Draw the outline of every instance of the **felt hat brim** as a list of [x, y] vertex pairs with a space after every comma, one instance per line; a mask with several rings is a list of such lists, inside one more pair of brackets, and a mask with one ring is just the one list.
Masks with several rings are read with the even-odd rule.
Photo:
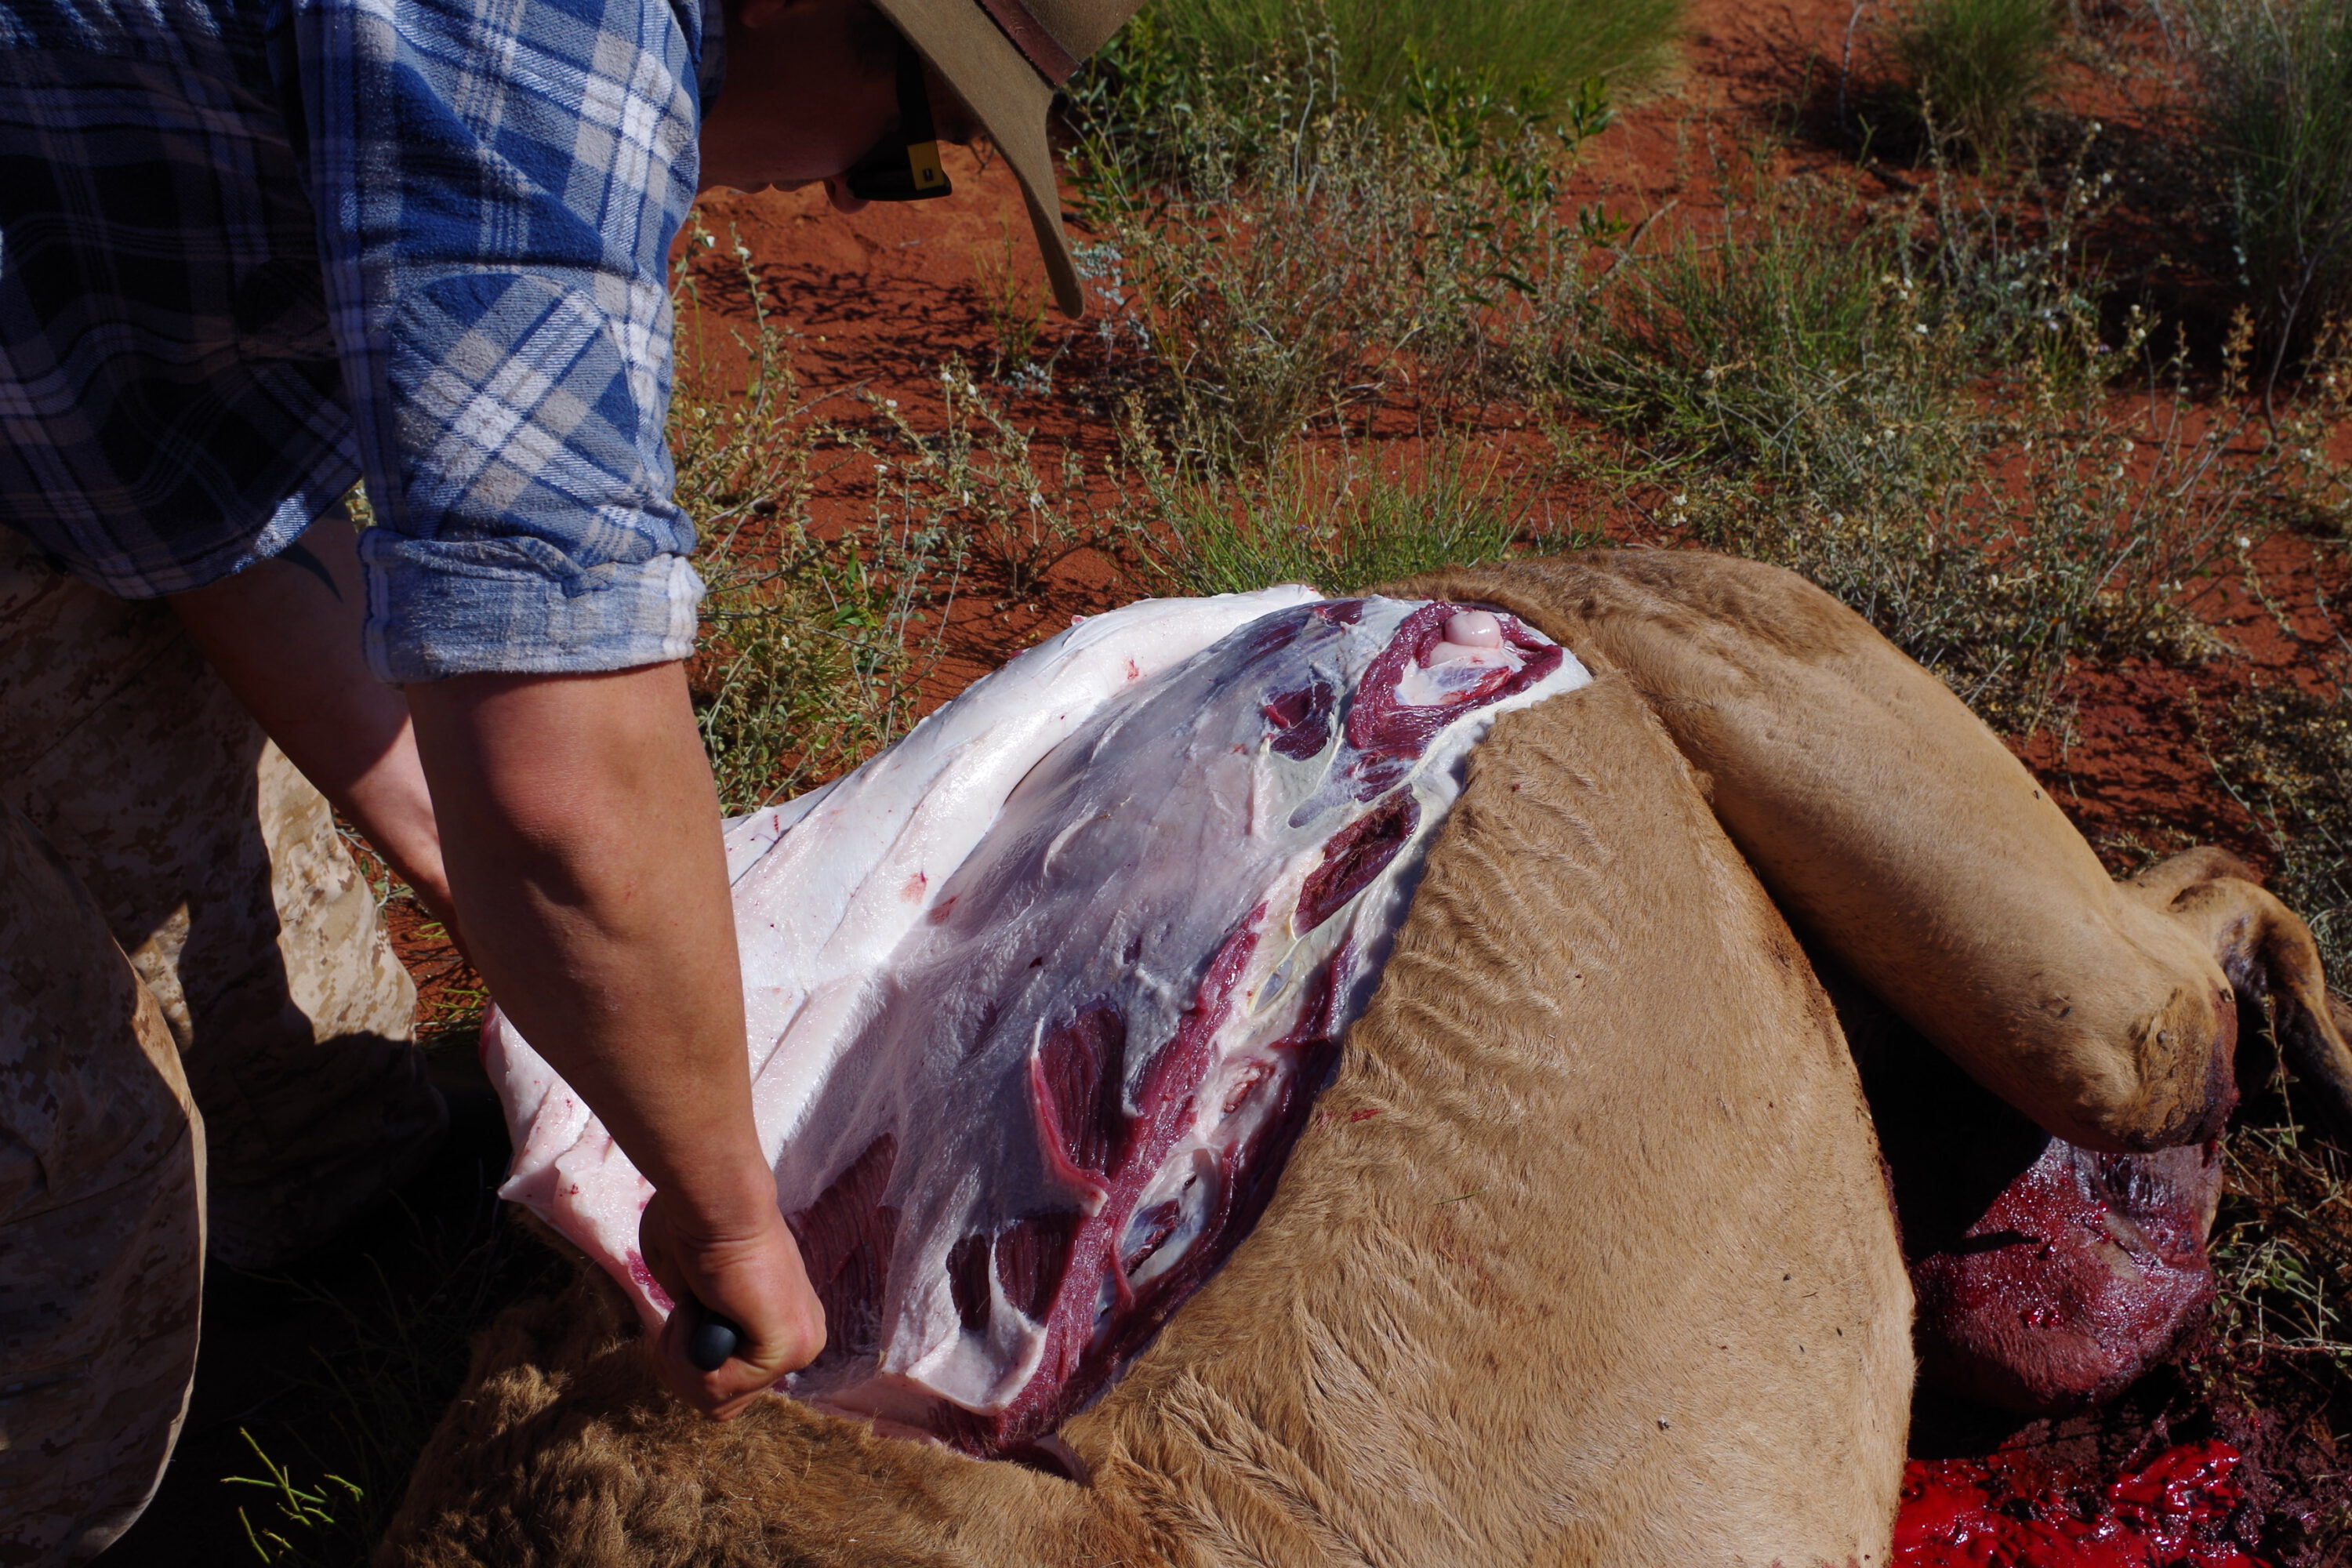
[[877, 7], [965, 102], [1013, 171], [1022, 189], [1059, 310], [1073, 320], [1085, 314], [1085, 300], [1062, 224], [1060, 202], [1047, 127], [1055, 89], [974, 0], [871, 0]]

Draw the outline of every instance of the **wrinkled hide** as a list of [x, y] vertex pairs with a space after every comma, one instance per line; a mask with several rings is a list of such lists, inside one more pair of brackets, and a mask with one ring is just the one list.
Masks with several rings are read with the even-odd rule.
[[[1596, 668], [1625, 670], [1709, 783], [1717, 816], [1809, 942], [1910, 1026], [1888, 1035], [1872, 1091], [1896, 1183], [1920, 1305], [1919, 1342], [1927, 1374], [1960, 1391], [2027, 1411], [2057, 1412], [2110, 1398], [2165, 1355], [2211, 1300], [2205, 1244], [2220, 1174], [2212, 1145], [2234, 1104], [2241, 1014], [2271, 1023], [2322, 1124], [2352, 1133], [2352, 1058], [2308, 929], [2226, 853], [2196, 849], [2116, 882], [2014, 756], [1948, 689], [1820, 588], [1775, 567], [1691, 552], [1599, 552], [1519, 566], [1430, 574], [1394, 591], [1452, 595], [1515, 610]], [[1930, 1041], [1984, 1088], [1944, 1076], [1939, 1094], [1907, 1103], [1889, 1085], [1938, 1076], [1917, 1057]]]
[[1381, 983], [1260, 1226], [1116, 1387], [1061, 1433], [1089, 1474], [1085, 1485], [889, 1437], [780, 1399], [723, 1426], [690, 1415], [657, 1393], [613, 1289], [592, 1276], [562, 1302], [520, 1308], [480, 1342], [467, 1384], [425, 1457], [381, 1562], [436, 1565], [801, 1563], [1145, 1564], [1770, 1564], [1881, 1561], [1896, 1499], [1910, 1381], [1909, 1292], [1854, 1071], [1826, 1000], [1793, 940], [1709, 812], [1691, 773], [1622, 678], [1500, 720], [1436, 844]]
[[2268, 999], [2291, 1065], [2314, 1089], [2316, 1110], [2352, 1135], [2352, 1053], [2335, 1026], [2309, 931], [2226, 856], [2198, 851], [2118, 883], [2026, 770], [1947, 688], [1828, 595], [1793, 574], [1726, 557], [1678, 552], [1597, 552], [1521, 565], [1433, 574], [1390, 591], [1491, 604], [1516, 612], [1594, 668], [1625, 670], [1693, 763], [1711, 778], [1716, 812], [1790, 919], [1978, 1080], [2053, 1134], [2093, 1150], [2145, 1152], [2216, 1137], [2234, 1105], [2238, 997]]

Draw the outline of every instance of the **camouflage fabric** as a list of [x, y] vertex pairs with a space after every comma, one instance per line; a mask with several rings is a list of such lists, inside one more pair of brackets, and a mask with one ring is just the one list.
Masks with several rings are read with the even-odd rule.
[[243, 713], [162, 605], [120, 602], [53, 571], [0, 529], [0, 1566], [83, 1561], [128, 1528], [154, 1491], [184, 1414], [194, 1361], [203, 1258], [264, 1268], [320, 1240], [422, 1163], [446, 1119], [411, 1037], [415, 992], [383, 936], [372, 895], [338, 837], [327, 805]]
[[204, 1237], [204, 1134], [160, 1009], [125, 961], [89, 896], [17, 812], [0, 805], [0, 1565], [76, 1562], [95, 1554], [134, 1520], [154, 1490], [184, 1416], [196, 1352]]
[[209, 1129], [212, 1256], [239, 1268], [266, 1267], [323, 1238], [422, 1158], [444, 1115], [412, 1043], [415, 992], [380, 930], [373, 896], [337, 836], [328, 805], [246, 716], [162, 605], [121, 601], [47, 568], [21, 540], [0, 530], [0, 799], [22, 812], [83, 882], [163, 1012]]

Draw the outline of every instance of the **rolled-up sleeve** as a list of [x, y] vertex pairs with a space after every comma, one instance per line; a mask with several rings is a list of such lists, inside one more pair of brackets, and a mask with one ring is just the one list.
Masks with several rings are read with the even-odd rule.
[[668, 247], [693, 197], [702, 13], [691, 0], [309, 0], [296, 10], [310, 181], [317, 202], [331, 317], [341, 353], [374, 522], [362, 534], [369, 660], [382, 679], [407, 682], [475, 672], [553, 673], [614, 669], [686, 657], [692, 649], [700, 584], [688, 562], [694, 529], [676, 500], [664, 430], [671, 384]]

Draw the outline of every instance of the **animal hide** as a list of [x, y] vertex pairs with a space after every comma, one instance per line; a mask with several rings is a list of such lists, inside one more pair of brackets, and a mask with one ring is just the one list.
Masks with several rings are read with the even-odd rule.
[[[1581, 667], [1507, 615], [1386, 599], [1327, 600], [1280, 589], [1208, 601], [1150, 601], [1094, 619], [1011, 661], [866, 766], [812, 799], [737, 823], [730, 835], [758, 1114], [786, 1213], [826, 1313], [828, 1345], [782, 1388], [814, 1404], [990, 1456], [1023, 1450], [1106, 1385], [1256, 1221], [1347, 1028], [1370, 995], [1430, 839], [1458, 795], [1462, 760], [1498, 716], [1584, 684]], [[650, 1325], [672, 1306], [635, 1250], [637, 1216], [651, 1191], [592, 1114], [501, 1017], [485, 1034], [520, 1152], [504, 1194], [546, 1217], [622, 1280]]]
[[[619, 1288], [593, 1268], [561, 1300], [520, 1307], [479, 1344], [467, 1386], [428, 1449], [380, 1560], [406, 1567], [743, 1563], [1166, 1564], [1883, 1563], [1894, 1519], [1912, 1376], [1909, 1281], [1856, 1065], [1816, 969], [1780, 911], [1913, 1030], [1905, 1049], [1938, 1050], [2033, 1122], [1916, 1251], [1924, 1281], [1948, 1253], [2003, 1269], [1979, 1224], [2053, 1218], [2021, 1245], [2060, 1258], [2024, 1289], [1947, 1291], [1946, 1343], [1984, 1391], [2074, 1400], [2162, 1348], [2205, 1220], [2200, 1154], [2129, 1152], [2202, 1141], [2228, 1112], [2237, 1009], [2267, 998], [2287, 1056], [2331, 1116], [2352, 1113], [2352, 1067], [2305, 929], [2224, 857], [2193, 852], [2116, 884], [2006, 749], [1939, 685], [1832, 599], [1787, 572], [1690, 552], [1603, 552], [1415, 580], [1388, 593], [1505, 609], [1588, 662], [1591, 683], [1501, 719], [1469, 760], [1377, 984], [1257, 1226], [1108, 1391], [1060, 1426], [1076, 1480], [967, 1458], [782, 1399], [717, 1427], [658, 1393]], [[2136, 1286], [2131, 1269], [2171, 1296], [2115, 1336], [2011, 1333], [2003, 1315]]]
[[1115, 1385], [1060, 1429], [1085, 1482], [888, 1436], [786, 1399], [716, 1426], [675, 1405], [653, 1383], [632, 1312], [601, 1268], [557, 1300], [521, 1307], [479, 1342], [467, 1384], [426, 1452], [379, 1561], [404, 1568], [952, 1564], [983, 1568], [1588, 1564], [1606, 1568], [1883, 1563], [1897, 1496], [1910, 1383], [1909, 1290], [1854, 1068], [1805, 957], [1710, 813], [1694, 775], [1622, 676], [1499, 719], [1435, 841], [1381, 977], [1258, 1226]]

